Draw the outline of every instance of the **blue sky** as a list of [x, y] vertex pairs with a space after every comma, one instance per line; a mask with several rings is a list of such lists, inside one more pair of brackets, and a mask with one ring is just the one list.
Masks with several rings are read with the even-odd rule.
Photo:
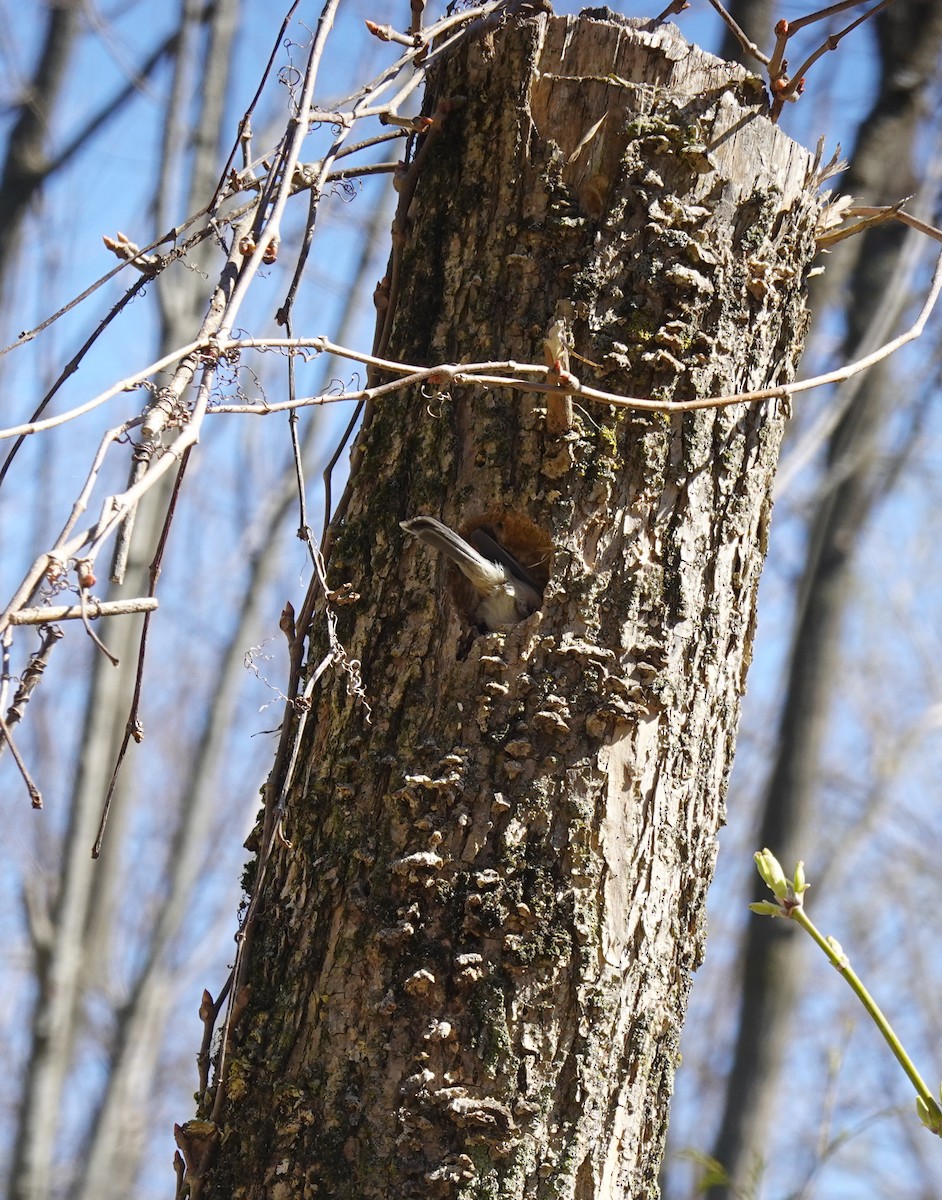
[[[161, 853], [163, 797], [174, 795], [175, 753], [195, 737], [199, 698], [210, 693], [215, 651], [224, 639], [230, 584], [241, 577], [240, 536], [250, 529], [255, 494], [240, 492], [240, 480], [251, 477], [275, 485], [288, 452], [285, 423], [247, 419], [209, 430], [192, 469], [196, 503], [184, 508], [167, 563], [147, 713], [153, 736], [127, 766], [145, 802], [132, 819], [132, 862]], [[827, 803], [851, 826], [856, 802], [872, 780], [873, 714], [867, 702], [876, 688], [886, 692], [887, 726], [915, 719], [939, 695], [929, 663], [938, 650], [937, 574], [931, 541], [937, 507], [938, 427], [931, 416], [911, 470], [877, 514], [860, 559], [861, 603], [847, 631], [847, 693], [829, 745]], [[164, 68], [121, 117], [53, 181], [29, 227], [33, 231], [0, 327], [4, 345], [114, 265], [100, 237], [121, 230], [143, 244], [152, 231], [153, 168], [168, 74]], [[723, 1061], [722, 1020], [712, 1055], [702, 1053], [703, 1030], [711, 1028], [730, 949], [723, 937], [747, 918], [743, 882], [751, 852], [750, 815], [759, 792], [787, 643], [794, 577], [801, 564], [805, 510], [813, 495], [813, 472], [779, 505], [761, 604], [760, 628], [712, 911], [716, 932], [695, 989], [686, 1057], [703, 1054], [707, 1075]], [[16, 1020], [25, 1010], [27, 955], [19, 899], [20, 869], [48, 871], [63, 825], [77, 732], [68, 715], [78, 712], [91, 650], [77, 641], [55, 666], [25, 744], [36, 756], [49, 803], [43, 814], [31, 814], [6, 759], [0, 767], [4, 802], [16, 815], [5, 852], [3, 933], [10, 950], [0, 992], [14, 999], [2, 1042], [17, 1057]], [[916, 746], [892, 800], [896, 811], [926, 817], [917, 839], [912, 821], [888, 823], [857, 861], [867, 880], [893, 876], [898, 900], [871, 904], [869, 924], [834, 895], [822, 904], [829, 931], [887, 965], [900, 1019], [931, 1064], [937, 1009], [928, 997], [917, 1007], [896, 984], [914, 970], [910, 959], [900, 959], [899, 906], [906, 915], [921, 896], [929, 913], [940, 897], [933, 873], [912, 879], [896, 864], [937, 846], [939, 831], [930, 811], [939, 749], [931, 735]], [[61, 523], [103, 424], [97, 417], [26, 445], [0, 497], [0, 589], [8, 596], [34, 549]], [[209, 870], [194, 941], [234, 925], [241, 846], [271, 752], [272, 692], [249, 671], [239, 703], [239, 726], [219, 782], [218, 875]], [[853, 1124], [869, 1107], [854, 1108], [855, 1079], [867, 1079], [877, 1110], [910, 1096], [860, 1023], [845, 1033], [846, 1006], [834, 973], [808, 955], [809, 986], [788, 1101], [803, 1089], [822, 1095], [820, 1068], [839, 1042], [845, 1062], [837, 1076], [836, 1113]], [[154, 0], [101, 8], [104, 33], [84, 38], [51, 137], [67, 138], [171, 27], [172, 9]], [[862, 28], [809, 74], [807, 95], [783, 114], [785, 130], [812, 148], [820, 135], [850, 151], [873, 76], [871, 34]], [[296, 325], [311, 333], [332, 333], [370, 205], [386, 184], [371, 181], [348, 197], [338, 193], [324, 206], [323, 231], [298, 302]], [[120, 289], [117, 282], [35, 343], [0, 360], [4, 423], [21, 419]], [[180, 1012], [166, 1050], [166, 1074], [173, 1082], [161, 1099], [163, 1128], [190, 1115], [199, 992], [221, 980], [232, 942], [222, 941], [182, 970]], [[156, 325], [152, 297], [142, 297], [122, 320], [118, 333], [90, 355], [56, 404], [76, 403], [152, 358]], [[322, 99], [342, 94], [386, 53], [361, 27], [376, 5], [346, 4], [325, 65]], [[266, 2], [246, 0], [226, 138], [233, 138], [280, 19]], [[262, 673], [280, 683], [284, 657], [276, 620], [287, 593], [302, 591], [307, 566], [289, 520], [283, 535], [283, 572], [270, 591], [269, 612], [249, 641], [274, 657]], [[0, 10], [6, 102], [31, 61], [38, 33], [35, 10], [7, 1]], [[696, 1074], [679, 1073], [675, 1144], [707, 1149]], [[872, 1178], [854, 1160], [855, 1138], [825, 1175], [827, 1200], [871, 1196]], [[245, 324], [268, 332], [287, 279], [277, 268], [258, 287]], [[900, 1170], [905, 1137], [886, 1119], [862, 1137], [877, 1138], [879, 1170]], [[718, 38], [718, 20], [702, 0], [676, 20], [688, 37], [710, 47]], [[770, 1153], [769, 1197], [793, 1188], [796, 1169], [785, 1138]], [[167, 1194], [167, 1133], [154, 1138], [154, 1177], [144, 1181], [140, 1196]], [[284, 388], [283, 363], [258, 364], [266, 392]], [[278, 115], [282, 94], [275, 84], [264, 100], [255, 128]], [[108, 423], [138, 411], [140, 396], [135, 392], [110, 406]], [[91, 1090], [103, 1064], [93, 1044], [87, 1051], [82, 1083]], [[366, 348], [372, 338], [372, 313], [367, 305], [351, 340]], [[937, 959], [930, 920], [917, 941], [929, 965]], [[130, 978], [135, 950], [129, 941], [115, 969]], [[145, 869], [145, 904], [159, 903], [159, 890]], [[109, 487], [121, 484], [124, 460], [106, 473]], [[796, 2], [780, 5], [780, 16], [796, 16], [808, 7]], [[797, 402], [810, 411], [828, 403], [823, 394]], [[649, 16], [656, 6], [622, 5], [627, 14]], [[918, 350], [904, 369], [924, 369]], [[556, 12], [577, 12], [580, 5], [556, 3]], [[376, 279], [382, 273], [386, 250], [377, 252]], [[942, 1168], [933, 1164], [930, 1178], [942, 1186]], [[314, 476], [310, 492], [315, 511], [320, 493]], [[813, 1127], [812, 1101], [800, 1116]], [[309, 5], [304, 18], [313, 24], [318, 7]]]

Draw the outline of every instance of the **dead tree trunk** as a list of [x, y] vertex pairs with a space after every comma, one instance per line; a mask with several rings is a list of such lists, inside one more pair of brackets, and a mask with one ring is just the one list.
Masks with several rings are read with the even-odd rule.
[[[205, 1100], [219, 1128], [194, 1122], [180, 1135], [204, 1194], [221, 1197], [654, 1196], [689, 979], [703, 952], [703, 914], [750, 650], [773, 475], [786, 414], [781, 403], [659, 414], [577, 405], [571, 430], [549, 431], [543, 396], [456, 386], [380, 403], [361, 437], [348, 508], [328, 565], [332, 587], [349, 581], [360, 599], [336, 610], [340, 642], [360, 665], [371, 718], [339, 669], [314, 689], [279, 840], [267, 862], [246, 961], [247, 1006], [229, 1038], [222, 1096]], [[608, 390], [677, 402], [791, 379], [807, 323], [802, 293], [817, 213], [809, 157], [763, 118], [764, 98], [740, 71], [689, 47], [672, 27], [544, 16], [483, 29], [434, 81], [427, 112], [452, 99], [452, 116], [424, 159], [404, 249], [390, 354], [406, 362], [543, 361], [545, 335], [567, 301], [573, 314], [575, 374]], [[486, 524], [545, 587], [541, 611], [501, 633], [471, 630], [467, 598], [442, 561], [401, 533], [399, 519], [431, 512], [466, 532]], [[322, 610], [310, 626], [309, 672], [328, 651]], [[220, 1150], [206, 1178], [200, 1150], [215, 1141]]]

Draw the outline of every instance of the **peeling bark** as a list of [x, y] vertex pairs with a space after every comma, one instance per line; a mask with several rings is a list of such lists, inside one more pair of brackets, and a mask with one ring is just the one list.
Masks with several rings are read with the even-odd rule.
[[[787, 412], [777, 403], [660, 416], [578, 406], [571, 431], [549, 432], [543, 397], [455, 388], [381, 403], [361, 438], [359, 475], [329, 565], [332, 586], [352, 582], [360, 601], [337, 611], [340, 641], [361, 666], [372, 721], [339, 671], [316, 690], [280, 844], [269, 866], [251, 942], [250, 999], [231, 1041], [218, 1161], [200, 1193], [223, 1197], [655, 1196], [676, 1053], [692, 973], [703, 954], [703, 914], [749, 657], [774, 470]], [[765, 100], [741, 71], [688, 46], [671, 26], [543, 16], [488, 31], [451, 61], [426, 102], [465, 97], [426, 161], [412, 210], [390, 353], [413, 364], [514, 358], [537, 363], [560, 300], [572, 304], [576, 372], [611, 391], [679, 400], [792, 379], [806, 325], [803, 277], [811, 257], [817, 208], [807, 155], [764, 118]], [[446, 564], [401, 533], [399, 519], [432, 512], [465, 532], [486, 524], [545, 587], [542, 610], [507, 631], [482, 635], [467, 626], [465, 598]], [[311, 668], [326, 652], [319, 616], [312, 628]]]

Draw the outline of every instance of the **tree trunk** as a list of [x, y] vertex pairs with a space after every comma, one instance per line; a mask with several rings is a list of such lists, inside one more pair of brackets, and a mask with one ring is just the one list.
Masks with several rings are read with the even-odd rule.
[[[773, 475], [786, 413], [778, 402], [662, 415], [578, 405], [572, 430], [550, 433], [541, 396], [475, 387], [383, 400], [361, 435], [349, 506], [329, 563], [331, 586], [351, 582], [359, 600], [335, 611], [346, 657], [359, 661], [369, 711], [339, 668], [313, 691], [279, 840], [266, 864], [247, 957], [248, 1005], [231, 1033], [217, 1131], [194, 1122], [181, 1132], [192, 1174], [215, 1197], [654, 1196], [689, 980], [703, 952], [703, 914], [749, 656]], [[427, 155], [410, 215], [390, 355], [410, 363], [544, 359], [544, 339], [562, 300], [573, 305], [576, 372], [597, 387], [676, 402], [791, 379], [807, 322], [802, 291], [818, 213], [809, 157], [763, 118], [765, 103], [739, 70], [689, 47], [671, 26], [545, 16], [480, 29], [434, 80], [426, 111], [463, 96]], [[399, 530], [399, 519], [431, 512], [466, 532], [486, 524], [545, 587], [541, 611], [508, 630], [483, 635], [470, 626], [468, 598], [443, 561]], [[322, 610], [312, 622], [309, 674], [329, 651]], [[209, 1176], [196, 1160], [205, 1137], [221, 1146]]]
[[46, 175], [49, 164], [46, 149], [48, 132], [66, 77], [80, 28], [81, 6], [72, 0], [48, 5], [42, 43], [35, 69], [24, 96], [16, 108], [17, 116], [8, 138], [6, 154], [0, 173], [0, 215], [4, 236], [0, 241], [0, 287], [6, 288], [11, 254], [16, 252], [21, 227], [29, 206]]

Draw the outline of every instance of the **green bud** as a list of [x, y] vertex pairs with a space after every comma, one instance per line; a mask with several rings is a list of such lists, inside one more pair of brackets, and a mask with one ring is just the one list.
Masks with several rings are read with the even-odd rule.
[[782, 910], [779, 905], [768, 902], [755, 902], [748, 905], [751, 911], [759, 915], [763, 915], [775, 917], [783, 915]]
[[933, 1103], [931, 1107], [921, 1097], [917, 1095], [916, 1102], [917, 1113], [922, 1124], [933, 1133], [938, 1134], [942, 1133], [942, 1111]]
[[800, 897], [802, 894], [810, 885], [806, 883], [805, 878], [804, 864], [803, 860], [799, 860], [795, 869], [793, 884], [793, 889], [796, 896]]
[[839, 961], [837, 965], [841, 968], [849, 965], [849, 961], [838, 940], [831, 936], [827, 936], [825, 940], [828, 946]]
[[789, 886], [781, 866], [771, 851], [766, 848], [754, 855], [757, 868], [762, 879], [778, 899], [784, 899], [788, 896]]

